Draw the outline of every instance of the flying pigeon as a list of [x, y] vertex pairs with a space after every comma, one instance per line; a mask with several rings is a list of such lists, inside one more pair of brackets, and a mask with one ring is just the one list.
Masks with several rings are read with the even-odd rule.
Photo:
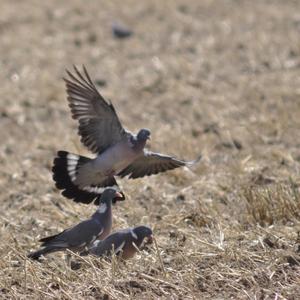
[[102, 194], [100, 200], [100, 204], [96, 212], [88, 219], [56, 235], [55, 235], [41, 239], [42, 247], [40, 250], [28, 254], [29, 258], [36, 260], [42, 255], [63, 250], [69, 249], [76, 252], [82, 251], [93, 243], [97, 239], [104, 239], [110, 234], [112, 225], [112, 217], [111, 206], [113, 198], [121, 196], [119, 192], [112, 188], [107, 188]]
[[90, 77], [85, 67], [83, 65], [83, 75], [74, 65], [75, 75], [67, 70], [69, 79], [64, 79], [66, 83], [67, 97], [73, 118], [78, 120], [79, 126], [78, 134], [81, 136], [81, 142], [92, 152], [96, 154], [96, 157], [92, 159], [64, 151], [58, 151], [57, 156], [54, 160], [53, 170], [53, 178], [58, 189], [63, 190], [62, 194], [67, 198], [72, 199], [76, 202], [91, 203], [96, 197], [102, 193], [104, 188], [108, 186], [117, 186], [115, 176], [123, 177], [127, 176], [133, 179], [163, 172], [184, 166], [191, 166], [198, 161], [201, 157], [193, 161], [185, 161], [166, 155], [149, 151], [145, 147], [147, 140], [150, 139], [150, 130], [146, 129], [141, 129], [136, 135], [123, 128], [112, 103], [106, 101], [97, 90]]
[[138, 226], [138, 227], [121, 230], [111, 234], [105, 239], [101, 241], [95, 241], [90, 249], [81, 253], [80, 255], [83, 256], [90, 254], [97, 256], [111, 256], [113, 252], [118, 256], [124, 260], [132, 258], [135, 254], [141, 247], [144, 240], [147, 244], [152, 242], [152, 236], [153, 232], [149, 227], [145, 226]]

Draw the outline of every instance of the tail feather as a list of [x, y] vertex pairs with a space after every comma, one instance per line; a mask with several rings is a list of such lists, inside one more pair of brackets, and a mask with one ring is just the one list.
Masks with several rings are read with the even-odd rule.
[[76, 178], [76, 175], [79, 167], [91, 159], [84, 157], [64, 151], [58, 151], [57, 156], [54, 160], [54, 164], [52, 169], [53, 175], [53, 179], [58, 189], [63, 190], [62, 195], [69, 199], [73, 199], [75, 202], [90, 203], [98, 196], [97, 194], [82, 190], [77, 186], [73, 183], [72, 179]]
[[27, 256], [29, 258], [33, 260], [37, 260], [43, 255], [44, 255], [54, 252], [59, 251], [60, 249], [56, 247], [47, 247], [40, 249], [34, 252], [29, 253]]
[[52, 169], [53, 175], [53, 179], [58, 189], [62, 190], [62, 195], [69, 199], [73, 199], [73, 201], [88, 204], [93, 201], [97, 206], [99, 203], [99, 198], [103, 191], [105, 186], [118, 186], [118, 185], [114, 177], [110, 177], [105, 180], [98, 185], [94, 185], [88, 186], [83, 189], [79, 188], [74, 182], [79, 168], [83, 165], [92, 159], [75, 154], [70, 153], [65, 151], [58, 151], [57, 156], [54, 160], [54, 164]]
[[54, 164], [52, 169], [53, 173], [53, 178], [56, 182], [56, 186], [60, 189], [64, 189], [68, 181], [73, 181], [76, 179], [77, 173], [80, 167], [81, 166], [90, 161], [91, 159], [75, 154], [70, 153], [66, 151], [58, 151], [57, 156], [54, 160]]

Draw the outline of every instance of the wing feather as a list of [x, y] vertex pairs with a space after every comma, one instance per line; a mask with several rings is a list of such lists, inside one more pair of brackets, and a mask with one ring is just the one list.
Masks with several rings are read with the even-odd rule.
[[179, 167], [186, 166], [191, 166], [200, 160], [202, 156], [193, 161], [185, 161], [177, 159], [171, 156], [161, 154], [145, 150], [143, 155], [138, 158], [131, 164], [119, 173], [118, 175], [122, 177], [128, 176], [133, 179], [141, 177], [148, 176], [159, 173], [174, 169]]
[[72, 118], [77, 119], [79, 123], [79, 128], [78, 133], [81, 137], [81, 142], [92, 152], [101, 154], [103, 152], [108, 148], [121, 141], [128, 138], [129, 133], [123, 127], [112, 104], [104, 99], [98, 91], [92, 81], [85, 67], [83, 65], [83, 74], [74, 66], [75, 75], [70, 72], [71, 71], [65, 70], [69, 78], [64, 78], [66, 85], [68, 100], [72, 115]]

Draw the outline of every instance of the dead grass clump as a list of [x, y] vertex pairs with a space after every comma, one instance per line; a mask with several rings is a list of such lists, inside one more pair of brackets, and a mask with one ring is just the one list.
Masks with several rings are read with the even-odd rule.
[[266, 228], [258, 227], [254, 230], [245, 231], [241, 232], [239, 226], [235, 227], [227, 228], [223, 231], [224, 236], [223, 249], [211, 248], [205, 255], [198, 253], [198, 277], [196, 283], [200, 291], [206, 295], [210, 293], [227, 296], [223, 298], [229, 299], [230, 295], [235, 299], [272, 299], [276, 298], [276, 294], [283, 299], [294, 299], [293, 296], [297, 292], [299, 284], [299, 254], [298, 250], [299, 242], [294, 226], [287, 230], [287, 226], [281, 225], [282, 230], [280, 233], [272, 226]]
[[285, 223], [291, 221], [299, 220], [300, 216], [300, 197], [299, 188], [292, 183], [287, 184], [275, 184], [267, 187], [253, 186], [247, 188], [243, 190], [243, 197], [246, 201], [251, 223], [257, 223], [263, 226], [271, 225], [277, 222], [281, 222]]

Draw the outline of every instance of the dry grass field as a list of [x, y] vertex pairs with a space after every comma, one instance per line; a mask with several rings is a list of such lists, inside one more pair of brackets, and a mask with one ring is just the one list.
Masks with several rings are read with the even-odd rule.
[[[0, 201], [1, 205], [0, 226], [0, 299], [279, 299], [300, 299], [300, 6], [298, 1], [263, 0], [141, 1], [21, 1], [1, 0], [0, 25], [0, 141]], [[181, 169], [139, 180], [118, 180], [128, 199], [113, 208], [115, 229], [141, 224], [149, 224], [154, 230], [157, 244], [147, 248], [125, 264], [117, 261], [110, 262], [91, 257], [81, 258], [73, 255], [73, 261], [79, 263], [72, 269], [68, 267], [63, 253], [51, 254], [41, 263], [28, 261], [25, 254], [38, 247], [38, 238], [56, 233], [89, 216], [96, 207], [77, 204], [63, 198], [54, 186], [51, 175], [52, 161], [57, 150], [66, 150], [89, 155], [77, 136], [77, 124], [71, 118], [62, 77], [73, 64], [86, 66], [104, 97], [112, 100], [125, 127], [133, 131], [143, 127], [150, 128], [153, 136], [148, 147], [186, 159], [192, 159], [203, 153], [202, 161], [191, 169]], [[127, 39], [117, 39], [111, 32], [112, 22], [121, 22], [135, 33]]]

